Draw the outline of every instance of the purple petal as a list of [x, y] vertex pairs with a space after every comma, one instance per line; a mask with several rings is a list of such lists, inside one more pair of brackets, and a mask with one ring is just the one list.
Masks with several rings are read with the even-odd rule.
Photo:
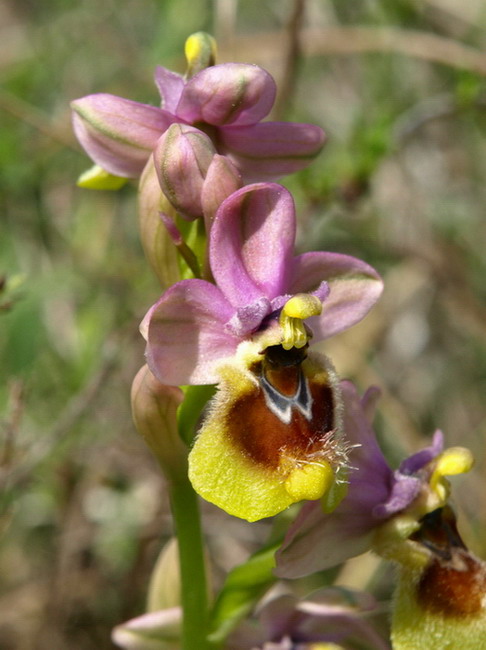
[[148, 328], [147, 361], [151, 370], [162, 383], [174, 385], [195, 384], [209, 384], [218, 382], [218, 377], [215, 373], [215, 367], [220, 359], [233, 355], [239, 341], [236, 337], [224, 329], [224, 324], [230, 319], [234, 312], [218, 288], [214, 285], [202, 280], [192, 279], [179, 282], [167, 290], [159, 301], [153, 308]]
[[325, 135], [320, 127], [308, 124], [279, 122], [265, 122], [249, 126], [227, 127], [220, 130], [220, 148], [223, 153], [228, 153], [238, 167], [247, 183], [257, 180], [270, 180], [278, 178], [305, 168], [323, 147], [325, 140]]
[[434, 459], [443, 451], [443, 435], [441, 431], [437, 430], [434, 435], [432, 445], [423, 449], [404, 460], [400, 465], [399, 470], [401, 474], [407, 475], [411, 475], [417, 472]]
[[330, 293], [330, 289], [329, 285], [327, 281], [322, 281], [318, 287], [310, 293], [313, 295], [317, 297], [322, 302], [326, 301], [328, 298]]
[[72, 101], [74, 131], [81, 145], [92, 159], [110, 173], [121, 176], [136, 177], [140, 175], [160, 136], [174, 120], [170, 113], [154, 107], [107, 94], [96, 94]]
[[315, 341], [327, 338], [348, 328], [361, 320], [368, 312], [378, 299], [382, 291], [383, 285], [382, 280], [374, 269], [364, 262], [353, 257], [337, 253], [319, 252], [309, 252], [296, 257], [294, 261], [290, 291], [294, 293], [314, 291], [322, 281], [327, 281], [330, 289], [329, 297], [324, 301], [322, 315], [310, 318], [307, 322], [313, 332]]
[[284, 594], [275, 598], [264, 604], [259, 615], [260, 621], [267, 633], [267, 639], [280, 639], [288, 635], [296, 639], [296, 624], [300, 621], [301, 617], [297, 609], [298, 601], [294, 595], [290, 594]]
[[326, 588], [312, 594], [312, 600], [301, 601], [297, 606], [297, 612], [300, 616], [295, 616], [294, 633], [299, 640], [311, 642], [326, 641], [333, 643], [345, 644], [354, 647], [356, 642], [361, 647], [376, 650], [390, 650], [390, 646], [377, 633], [362, 615], [376, 608], [377, 603], [367, 594], [334, 588]]
[[247, 334], [257, 329], [265, 317], [273, 311], [272, 305], [267, 298], [263, 297], [250, 304], [239, 308], [227, 324], [227, 329], [239, 337], [243, 337]]
[[203, 186], [201, 194], [201, 200], [206, 226], [206, 231], [209, 232], [217, 210], [223, 201], [234, 192], [241, 188], [242, 184], [241, 176], [235, 166], [228, 157], [216, 153], [209, 166]]
[[289, 529], [283, 545], [277, 554], [277, 575], [281, 577], [294, 578], [333, 566], [368, 549], [377, 521], [373, 515], [373, 509], [378, 505], [387, 501], [393, 487], [393, 475], [378, 445], [372, 428], [366, 417], [355, 387], [349, 382], [341, 382], [344, 407], [344, 418], [343, 427], [346, 440], [352, 445], [358, 445], [350, 454], [350, 464], [357, 468], [350, 470], [348, 493], [336, 510], [329, 514], [323, 513], [320, 502], [310, 502], [304, 506], [296, 520]]
[[442, 432], [438, 430], [434, 435], [432, 445], [423, 449], [404, 460], [401, 464], [399, 468], [394, 474], [394, 484], [390, 495], [387, 501], [375, 507], [373, 513], [376, 517], [383, 518], [387, 518], [407, 508], [414, 500], [418, 495], [423, 484], [427, 479], [420, 476], [413, 476], [439, 455], [443, 450], [443, 436]]
[[377, 406], [378, 401], [381, 395], [381, 391], [379, 387], [372, 385], [365, 392], [361, 400], [361, 403], [366, 419], [371, 422], [374, 418]]
[[154, 75], [156, 85], [162, 98], [162, 108], [174, 114], [180, 98], [185, 83], [182, 76], [161, 66], [157, 66]]
[[403, 510], [409, 506], [414, 500], [420, 491], [421, 483], [420, 479], [414, 477], [401, 475], [398, 471], [394, 473], [394, 483], [389, 497], [385, 503], [379, 504], [373, 508], [373, 514], [376, 518], [383, 519], [388, 518], [394, 514]]
[[234, 193], [223, 202], [215, 217], [210, 236], [210, 263], [215, 280], [228, 301], [236, 308], [251, 304], [264, 296], [270, 300], [285, 292], [295, 236], [295, 214], [293, 200], [289, 192], [284, 187], [274, 184], [255, 184], [241, 189]]
[[373, 429], [367, 417], [364, 409], [369, 405], [369, 391], [365, 393], [363, 400], [360, 399], [355, 386], [349, 381], [341, 381], [341, 387], [342, 397], [344, 405], [344, 416], [343, 427], [346, 440], [350, 445], [355, 446], [351, 456], [351, 464], [358, 466], [360, 470], [352, 471], [349, 478], [351, 484], [365, 479], [371, 483], [371, 490], [376, 488], [377, 494], [372, 497], [371, 501], [378, 504], [388, 497], [389, 491], [392, 481], [393, 474], [379, 446]]
[[369, 549], [372, 537], [372, 531], [369, 514], [363, 513], [355, 513], [344, 507], [344, 502], [330, 516], [323, 513], [320, 502], [308, 502], [302, 509], [297, 518], [288, 531], [283, 544], [276, 555], [276, 566], [275, 573], [278, 577], [292, 579], [309, 575], [318, 571], [335, 566], [350, 558], [358, 555]]
[[254, 65], [235, 63], [227, 63], [206, 68], [197, 74], [187, 82], [183, 90], [176, 112], [178, 116], [189, 123], [202, 122], [218, 126], [229, 124], [236, 125], [244, 125], [253, 124], [264, 118], [269, 112], [275, 100], [276, 89], [274, 80], [265, 70]]

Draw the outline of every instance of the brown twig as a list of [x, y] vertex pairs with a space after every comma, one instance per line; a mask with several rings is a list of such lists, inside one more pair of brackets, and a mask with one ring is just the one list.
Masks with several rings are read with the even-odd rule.
[[60, 129], [52, 125], [47, 115], [37, 108], [24, 100], [9, 92], [2, 90], [0, 93], [0, 109], [4, 110], [23, 122], [29, 125], [52, 140], [69, 149], [80, 150], [76, 147], [74, 138], [66, 134]]
[[[322, 28], [306, 28], [301, 31], [302, 54], [307, 57], [320, 56], [350, 55], [363, 53], [380, 52], [396, 53], [457, 68], [466, 69], [481, 75], [486, 75], [486, 54], [473, 47], [465, 45], [453, 39], [443, 37], [423, 31], [402, 29], [391, 27], [334, 26]], [[285, 33], [261, 33], [256, 36], [240, 36], [234, 47], [235, 55], [243, 60], [248, 57], [247, 53], [251, 50], [253, 61], [256, 57], [270, 59], [283, 49], [282, 41], [285, 37]]]
[[40, 437], [39, 441], [29, 448], [27, 457], [16, 467], [10, 470], [8, 465], [4, 467], [0, 464], [0, 489], [6, 485], [18, 484], [32, 475], [33, 470], [51, 454], [56, 445], [61, 444], [74, 428], [76, 424], [88, 410], [117, 366], [120, 358], [109, 349], [107, 355], [102, 361], [97, 373], [93, 375], [81, 391], [70, 400], [59, 416], [49, 435]]
[[287, 39], [286, 51], [282, 78], [280, 82], [280, 89], [276, 104], [273, 113], [276, 120], [281, 119], [284, 113], [289, 110], [295, 89], [299, 64], [302, 54], [302, 49], [300, 39], [300, 35], [305, 12], [305, 6], [306, 0], [294, 0], [293, 8], [286, 27]]
[[13, 380], [10, 386], [9, 395], [10, 406], [8, 419], [5, 425], [5, 438], [3, 442], [3, 447], [0, 453], [0, 468], [8, 468], [12, 461], [15, 445], [15, 440], [19, 430], [23, 409], [23, 402], [24, 386], [22, 381], [18, 380]]

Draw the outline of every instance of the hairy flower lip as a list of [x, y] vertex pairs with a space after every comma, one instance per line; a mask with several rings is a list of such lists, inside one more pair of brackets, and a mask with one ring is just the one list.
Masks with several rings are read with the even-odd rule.
[[443, 650], [445, 640], [448, 647], [475, 650], [483, 646], [486, 630], [486, 564], [471, 553], [464, 544], [457, 530], [455, 514], [450, 506], [446, 505], [426, 514], [420, 521], [418, 529], [406, 544], [414, 547], [407, 563], [402, 563], [398, 570], [398, 580], [392, 624], [392, 639], [394, 648], [407, 648], [424, 647], [424, 643], [433, 650]]
[[[266, 355], [260, 355], [257, 343], [245, 342], [239, 348], [236, 358], [221, 364], [219, 388], [210, 405], [189, 457], [189, 477], [196, 491], [204, 498], [233, 515], [251, 521], [275, 515], [296, 501], [319, 498], [330, 489], [346, 461], [346, 445], [340, 433], [340, 402], [337, 377], [328, 359], [316, 354], [303, 355], [297, 363], [280, 365], [274, 355], [272, 364], [266, 365]], [[282, 354], [294, 354], [282, 349]]]

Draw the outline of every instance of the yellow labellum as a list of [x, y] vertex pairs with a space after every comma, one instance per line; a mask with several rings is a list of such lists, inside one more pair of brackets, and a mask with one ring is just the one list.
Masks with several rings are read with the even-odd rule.
[[[420, 648], [431, 650], [483, 650], [486, 637], [486, 610], [480, 596], [484, 593], [485, 581], [484, 564], [469, 554], [467, 550], [453, 551], [453, 560], [441, 567], [441, 560], [436, 559], [429, 569], [414, 572], [407, 568], [400, 567], [398, 585], [395, 595], [395, 610], [393, 614], [392, 633], [393, 650], [416, 650]], [[437, 584], [433, 584], [429, 587], [428, 600], [423, 599], [424, 583], [432, 571], [438, 574]]]
[[258, 343], [245, 342], [240, 348], [235, 359], [224, 364], [220, 369], [221, 380], [217, 394], [210, 402], [208, 412], [189, 456], [189, 477], [196, 491], [204, 498], [220, 507], [230, 514], [252, 521], [275, 515], [297, 501], [321, 499], [334, 485], [335, 475], [345, 460], [345, 452], [340, 441], [339, 387], [337, 378], [328, 360], [320, 355], [296, 355], [277, 346], [262, 353]]

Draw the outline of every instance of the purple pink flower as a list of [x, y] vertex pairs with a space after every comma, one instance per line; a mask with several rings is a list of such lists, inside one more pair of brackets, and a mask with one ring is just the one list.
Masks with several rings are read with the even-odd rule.
[[226, 63], [205, 68], [188, 80], [180, 75], [161, 67], [156, 68], [155, 81], [162, 99], [160, 108], [104, 93], [89, 95], [72, 102], [74, 130], [81, 145], [92, 159], [105, 170], [117, 176], [139, 177], [159, 139], [171, 124], [176, 123], [195, 126], [211, 138], [218, 153], [227, 155], [240, 171], [245, 182], [277, 178], [304, 168], [321, 149], [324, 142], [324, 133], [319, 127], [309, 124], [262, 121], [269, 114], [275, 99], [276, 89], [274, 81], [270, 74], [258, 66], [238, 63]]
[[320, 498], [334, 483], [340, 470], [346, 465], [346, 443], [340, 434], [340, 402], [338, 380], [328, 359], [308, 349], [310, 340], [319, 341], [345, 329], [362, 319], [379, 297], [383, 285], [375, 270], [356, 258], [335, 253], [315, 252], [294, 256], [295, 212], [291, 194], [280, 185], [260, 183], [242, 188], [223, 201], [215, 216], [209, 235], [209, 264], [215, 283], [198, 279], [180, 281], [168, 289], [148, 314], [142, 327], [147, 339], [147, 362], [159, 381], [170, 384], [219, 384], [218, 393], [209, 405], [208, 412], [189, 457], [189, 476], [197, 492], [228, 512], [251, 521], [276, 514], [295, 501]]
[[[347, 589], [329, 588], [316, 591], [307, 598], [300, 600], [289, 594], [274, 597], [261, 607], [253, 618], [240, 624], [229, 636], [223, 646], [227, 650], [304, 650], [323, 647], [363, 650], [389, 650], [389, 646], [375, 630], [367, 619], [376, 608], [376, 603], [372, 596]], [[116, 645], [127, 650], [176, 649], [180, 630], [181, 611], [178, 607], [142, 615], [116, 627], [112, 637]]]
[[419, 528], [422, 517], [445, 504], [449, 494], [448, 484], [444, 476], [468, 471], [472, 464], [471, 454], [465, 449], [455, 447], [443, 452], [443, 435], [439, 430], [434, 435], [432, 444], [404, 460], [395, 472], [390, 468], [380, 449], [370, 422], [370, 416], [377, 393], [373, 388], [360, 399], [354, 386], [349, 382], [342, 382], [343, 414], [343, 431], [349, 444], [354, 446], [351, 463], [354, 467], [349, 473], [348, 491], [344, 499], [332, 513], [324, 513], [319, 501], [306, 503], [289, 530], [283, 544], [277, 554], [277, 574], [282, 577], [292, 578], [312, 573], [338, 564], [371, 548], [392, 559], [396, 553], [400, 555], [408, 538]]
[[240, 343], [256, 338], [265, 339], [263, 345], [280, 344], [283, 338], [278, 318], [285, 304], [294, 294], [313, 294], [322, 304], [322, 312], [308, 318], [306, 324], [312, 334], [312, 341], [317, 342], [345, 330], [362, 319], [377, 300], [382, 290], [382, 282], [375, 270], [364, 262], [348, 255], [326, 252], [310, 252], [294, 256], [293, 251], [295, 236], [295, 210], [291, 194], [283, 187], [275, 184], [261, 183], [242, 188], [224, 201], [217, 212], [209, 237], [209, 256], [211, 270], [215, 283], [197, 279], [184, 280], [170, 287], [148, 313], [147, 362], [160, 381], [170, 384], [216, 384], [220, 378], [217, 369], [223, 359], [233, 358]]

